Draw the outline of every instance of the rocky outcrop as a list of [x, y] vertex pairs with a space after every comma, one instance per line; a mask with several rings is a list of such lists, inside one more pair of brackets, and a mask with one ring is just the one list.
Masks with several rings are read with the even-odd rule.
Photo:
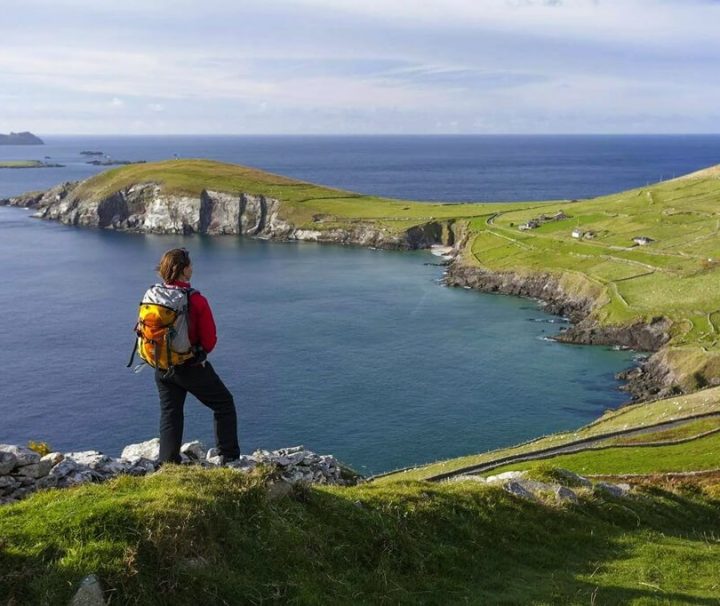
[[670, 339], [671, 320], [659, 316], [646, 323], [640, 322], [624, 325], [599, 325], [592, 314], [600, 295], [589, 290], [578, 293], [568, 292], [559, 276], [549, 273], [520, 274], [513, 272], [495, 272], [485, 268], [467, 266], [457, 260], [449, 266], [444, 280], [447, 285], [472, 288], [485, 292], [521, 296], [540, 300], [547, 312], [567, 318], [574, 324], [554, 337], [557, 341], [574, 344], [609, 345], [649, 352], [659, 352], [642, 361], [637, 366], [618, 374], [617, 378], [627, 382], [621, 389], [628, 392], [634, 401], [642, 401], [676, 395], [680, 390], [677, 379], [667, 364], [662, 349]]
[[85, 196], [80, 183], [65, 183], [45, 192], [36, 192], [0, 201], [0, 205], [7, 205], [36, 209], [35, 217], [72, 225], [146, 233], [175, 234], [239, 235], [265, 239], [310, 241], [390, 249], [411, 249], [426, 248], [436, 243], [452, 240], [452, 230], [447, 223], [431, 221], [399, 233], [393, 232], [371, 221], [355, 220], [329, 221], [322, 215], [310, 226], [296, 226], [283, 215], [284, 208], [280, 200], [262, 195], [204, 190], [197, 196], [166, 193], [160, 184], [153, 183], [137, 184], [99, 199]]
[[[55, 452], [42, 456], [33, 450], [21, 446], [0, 444], [0, 505], [15, 502], [40, 489], [53, 488], [65, 488], [91, 482], [101, 482], [121, 474], [138, 476], [152, 473], [158, 469], [159, 439], [127, 446], [119, 458], [109, 456], [97, 451], [88, 451], [61, 453]], [[181, 450], [182, 464], [209, 467], [224, 466], [237, 471], [247, 473], [261, 465], [274, 469], [273, 475], [275, 482], [292, 486], [299, 483], [346, 485], [356, 484], [360, 479], [358, 475], [343, 466], [331, 455], [319, 455], [300, 446], [273, 451], [259, 450], [250, 455], [243, 455], [232, 461], [224, 461], [216, 449], [206, 450], [199, 441], [185, 443]]]
[[465, 482], [470, 481], [500, 487], [505, 491], [514, 496], [525, 500], [552, 505], [573, 505], [579, 503], [579, 497], [586, 496], [610, 496], [616, 498], [623, 498], [631, 496], [631, 486], [625, 483], [617, 484], [602, 481], [594, 483], [587, 478], [576, 474], [568, 470], [556, 469], [554, 481], [550, 481], [533, 479], [531, 474], [526, 471], [511, 471], [486, 477], [475, 475], [461, 475], [448, 480], [452, 482]]

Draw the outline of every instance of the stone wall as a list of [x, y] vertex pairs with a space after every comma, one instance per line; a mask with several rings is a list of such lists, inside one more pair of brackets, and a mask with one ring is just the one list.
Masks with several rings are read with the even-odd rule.
[[[28, 448], [17, 445], [0, 444], [0, 505], [15, 502], [40, 489], [65, 488], [91, 482], [101, 482], [121, 474], [139, 476], [152, 473], [158, 469], [159, 439], [126, 446], [120, 457], [112, 457], [95, 450], [63, 453], [55, 452], [43, 456]], [[261, 464], [274, 468], [279, 482], [289, 485], [298, 483], [348, 485], [357, 483], [361, 478], [344, 467], [331, 455], [319, 455], [300, 446], [272, 451], [259, 450], [251, 455], [241, 455], [239, 459], [225, 462], [215, 448], [207, 450], [198, 440], [183, 445], [181, 450], [182, 464], [211, 468], [223, 466], [245, 474]]]

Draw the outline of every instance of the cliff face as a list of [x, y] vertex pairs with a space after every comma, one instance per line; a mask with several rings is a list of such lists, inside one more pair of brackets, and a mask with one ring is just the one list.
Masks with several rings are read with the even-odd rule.
[[447, 239], [450, 232], [448, 226], [433, 222], [411, 228], [403, 233], [392, 233], [374, 223], [351, 219], [341, 227], [325, 227], [318, 222], [317, 229], [297, 226], [284, 217], [282, 201], [265, 196], [240, 193], [236, 195], [204, 189], [199, 197], [167, 194], [157, 183], [138, 184], [101, 199], [86, 198], [79, 194], [78, 183], [64, 183], [43, 193], [32, 193], [0, 201], [1, 204], [35, 209], [37, 217], [73, 225], [148, 233], [175, 234], [241, 235], [269, 239], [310, 241], [367, 246], [390, 249], [409, 249], [424, 248]]

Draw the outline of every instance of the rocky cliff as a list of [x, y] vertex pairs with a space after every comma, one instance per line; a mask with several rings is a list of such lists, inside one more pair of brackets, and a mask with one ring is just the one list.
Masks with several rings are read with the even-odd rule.
[[389, 249], [409, 249], [426, 248], [447, 238], [450, 232], [447, 225], [434, 222], [412, 227], [403, 232], [393, 232], [371, 221], [349, 220], [338, 226], [327, 226], [320, 217], [311, 225], [296, 226], [286, 218], [284, 206], [280, 200], [270, 197], [239, 192], [235, 194], [204, 189], [199, 196], [166, 193], [160, 184], [154, 183], [137, 184], [99, 199], [83, 196], [80, 182], [66, 182], [45, 192], [35, 192], [12, 198], [0, 200], [0, 204], [36, 209], [35, 217], [73, 225], [136, 232], [170, 234], [242, 235], [266, 239], [299, 240], [367, 246]]

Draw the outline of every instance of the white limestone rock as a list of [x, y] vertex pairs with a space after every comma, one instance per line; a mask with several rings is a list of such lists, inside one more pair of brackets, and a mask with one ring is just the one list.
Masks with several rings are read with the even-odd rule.
[[152, 461], [159, 461], [160, 442], [159, 438], [153, 438], [153, 439], [143, 442], [126, 446], [122, 451], [121, 458], [135, 463], [142, 458]]
[[521, 479], [526, 477], [527, 472], [523, 471], [510, 471], [499, 474], [486, 477], [486, 483], [497, 483], [504, 482], [510, 480], [516, 480]]
[[194, 441], [183, 444], [181, 448], [181, 453], [187, 456], [189, 460], [193, 460], [198, 461], [206, 458], [207, 450], [203, 444], [199, 441]]

